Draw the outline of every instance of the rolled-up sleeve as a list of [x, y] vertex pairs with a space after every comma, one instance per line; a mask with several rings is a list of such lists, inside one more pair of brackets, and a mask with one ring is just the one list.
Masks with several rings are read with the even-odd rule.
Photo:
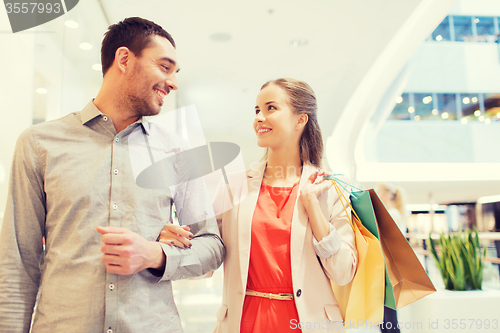
[[317, 256], [324, 259], [328, 258], [338, 252], [342, 244], [342, 240], [336, 231], [336, 228], [330, 224], [329, 234], [322, 239], [319, 243], [313, 235], [313, 245]]
[[[329, 235], [325, 236], [315, 247], [316, 252], [321, 261], [325, 274], [334, 282], [339, 285], [344, 285], [350, 282], [354, 276], [357, 266], [358, 258], [355, 241], [355, 236], [351, 225], [349, 221], [351, 210], [347, 204], [345, 211], [334, 188], [329, 190], [330, 204], [332, 207], [330, 215], [328, 220], [331, 226]], [[350, 194], [344, 193], [347, 199]], [[317, 247], [322, 249], [318, 254]], [[324, 246], [321, 246], [323, 241], [325, 241]]]

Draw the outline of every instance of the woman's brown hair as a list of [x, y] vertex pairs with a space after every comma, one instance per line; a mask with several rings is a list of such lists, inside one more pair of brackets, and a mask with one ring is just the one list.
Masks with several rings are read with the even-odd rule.
[[306, 83], [299, 80], [288, 78], [278, 78], [280, 79], [271, 80], [265, 83], [261, 88], [261, 90], [272, 84], [276, 85], [285, 91], [288, 97], [288, 103], [292, 110], [296, 114], [305, 114], [309, 117], [302, 134], [299, 145], [301, 162], [309, 162], [319, 168], [321, 165], [323, 150], [323, 143], [321, 131], [317, 118], [317, 108], [316, 97], [311, 87]]

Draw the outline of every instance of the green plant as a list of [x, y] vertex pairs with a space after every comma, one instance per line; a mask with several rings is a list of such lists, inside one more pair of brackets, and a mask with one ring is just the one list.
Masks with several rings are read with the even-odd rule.
[[482, 285], [483, 261], [487, 251], [485, 247], [481, 249], [477, 230], [475, 227], [473, 233], [469, 228], [462, 233], [461, 231], [452, 235], [445, 236], [444, 232], [440, 235], [439, 244], [441, 247], [441, 256], [437, 256], [436, 243], [429, 234], [430, 249], [442, 276], [446, 289], [451, 290], [472, 290], [481, 289]]

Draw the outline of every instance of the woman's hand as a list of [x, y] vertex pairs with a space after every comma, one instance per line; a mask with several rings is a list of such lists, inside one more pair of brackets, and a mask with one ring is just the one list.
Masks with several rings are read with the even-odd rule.
[[308, 215], [313, 234], [318, 241], [320, 241], [326, 236], [327, 236], [330, 230], [329, 223], [321, 211], [319, 204], [318, 197], [320, 194], [328, 190], [333, 184], [330, 180], [325, 179], [321, 176], [331, 176], [322, 170], [318, 170], [309, 177], [305, 185], [301, 188], [300, 197], [301, 201]]
[[163, 229], [160, 234], [159, 242], [170, 245], [179, 247], [180, 248], [187, 248], [192, 246], [190, 240], [194, 237], [190, 230], [189, 226], [176, 226], [172, 224], [165, 224]]
[[302, 188], [300, 192], [300, 198], [302, 203], [307, 210], [314, 201], [317, 201], [318, 196], [322, 193], [328, 190], [333, 184], [330, 180], [323, 178], [323, 176], [329, 176], [331, 175], [322, 170], [318, 170], [310, 175], [306, 183]]

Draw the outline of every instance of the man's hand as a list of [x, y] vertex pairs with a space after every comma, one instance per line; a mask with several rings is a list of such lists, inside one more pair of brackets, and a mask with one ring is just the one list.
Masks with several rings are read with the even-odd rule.
[[103, 243], [101, 247], [101, 252], [103, 253], [102, 260], [106, 265], [106, 270], [110, 273], [122, 275], [129, 275], [137, 273], [145, 269], [150, 268], [162, 270], [165, 267], [166, 259], [160, 244], [158, 242], [148, 241], [143, 237], [125, 228], [111, 227], [96, 227], [97, 231], [103, 235], [101, 239]]

